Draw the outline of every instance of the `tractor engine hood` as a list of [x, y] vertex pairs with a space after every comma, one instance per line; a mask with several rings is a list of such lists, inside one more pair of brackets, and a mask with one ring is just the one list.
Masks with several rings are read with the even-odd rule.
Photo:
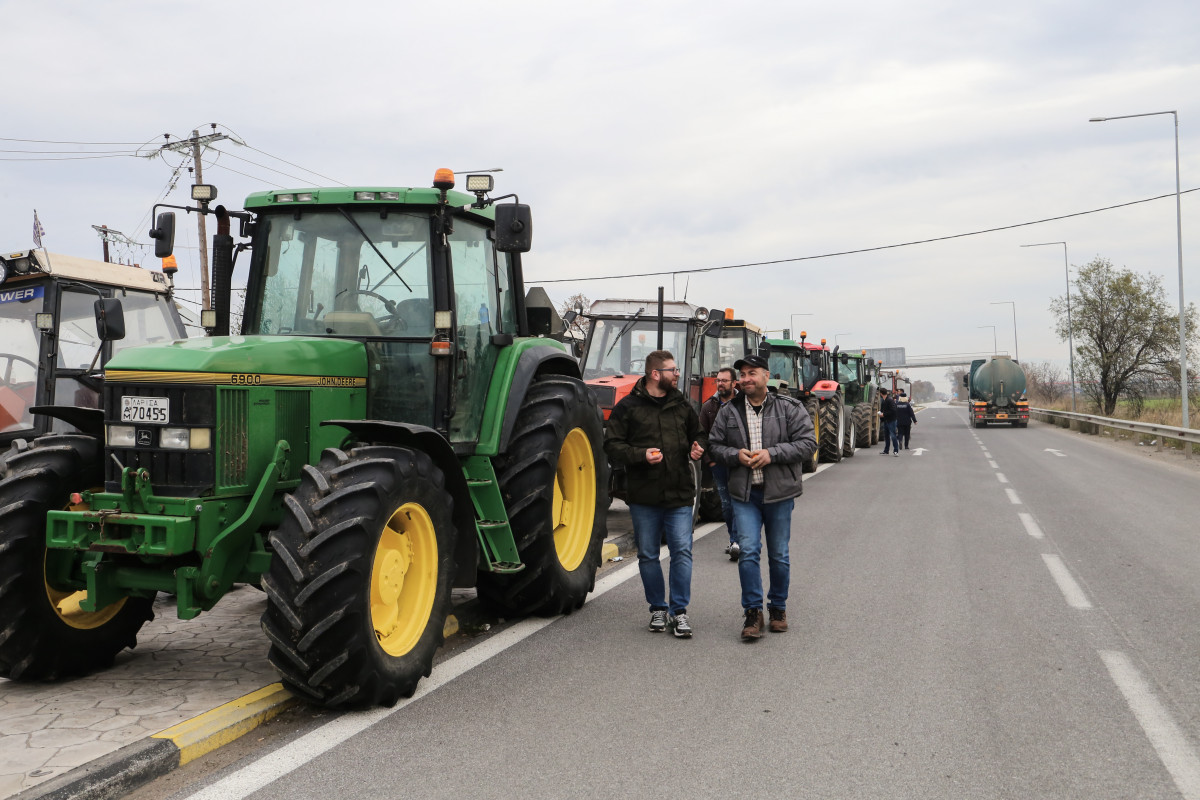
[[119, 381], [133, 372], [144, 382], [152, 372], [163, 383], [211, 383], [207, 376], [220, 376], [214, 382], [255, 385], [314, 385], [337, 386], [364, 385], [367, 372], [367, 359], [364, 344], [355, 340], [277, 336], [227, 336], [179, 340], [166, 345], [149, 345], [126, 349], [113, 356], [106, 366], [106, 379]]

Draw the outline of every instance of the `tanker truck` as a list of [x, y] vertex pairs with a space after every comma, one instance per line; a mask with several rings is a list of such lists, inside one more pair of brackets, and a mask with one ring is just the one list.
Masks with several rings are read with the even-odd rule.
[[985, 427], [990, 423], [1007, 423], [1015, 427], [1027, 428], [1029, 416], [1029, 405], [1025, 396], [1026, 377], [1019, 363], [1008, 356], [994, 356], [990, 358], [972, 360], [969, 374], [963, 377], [963, 385], [968, 388], [968, 402], [970, 425], [976, 428]]

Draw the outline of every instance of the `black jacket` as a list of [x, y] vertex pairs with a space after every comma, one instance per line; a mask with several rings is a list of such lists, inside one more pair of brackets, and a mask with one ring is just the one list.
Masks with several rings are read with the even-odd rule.
[[895, 402], [890, 395], [889, 395], [882, 400], [880, 409], [882, 413], [882, 422], [891, 422], [896, 420], [896, 407]]
[[[693, 462], [690, 457], [691, 444], [697, 441], [707, 449], [708, 437], [700, 426], [697, 412], [680, 391], [672, 389], [662, 398], [653, 398], [646, 389], [644, 376], [636, 384], [630, 394], [616, 404], [606, 425], [604, 448], [612, 464], [626, 466], [628, 480], [627, 493], [628, 503], [673, 508], [692, 505], [696, 494]], [[657, 464], [646, 463], [645, 452], [648, 448], [660, 448], [664, 459]]]
[[910, 404], [907, 400], [895, 401], [895, 412], [898, 425], [902, 429], [910, 427], [912, 423], [916, 422], [915, 412]]

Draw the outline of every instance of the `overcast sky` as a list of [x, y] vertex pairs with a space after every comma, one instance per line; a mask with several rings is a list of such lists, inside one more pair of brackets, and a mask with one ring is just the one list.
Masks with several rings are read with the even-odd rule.
[[[671, 276], [596, 280], [608, 276], [816, 256], [1008, 226], [1173, 193], [1175, 164], [1171, 115], [1089, 124], [1089, 117], [1178, 110], [1182, 189], [1200, 186], [1200, 4], [1189, 2], [844, 3], [589, 2], [322, 3], [2, 2], [4, 97], [1, 150], [0, 160], [0, 249], [30, 248], [33, 211], [37, 209], [50, 251], [99, 258], [101, 244], [91, 225], [106, 224], [144, 243], [152, 203], [162, 199], [179, 157], [140, 159], [127, 154], [214, 123], [249, 146], [222, 143], [204, 156], [205, 177], [231, 207], [255, 190], [328, 184], [428, 186], [435, 168], [498, 168], [497, 193], [517, 192], [535, 213], [534, 251], [526, 258], [526, 282], [579, 277], [579, 282], [545, 284], [552, 297], [652, 297]], [[1161, 275], [1171, 304], [1179, 302], [1174, 197], [1130, 207], [951, 241], [675, 278], [675, 295], [703, 305], [727, 307], [769, 329], [797, 327], [846, 347], [905, 347], [910, 355], [992, 351], [994, 325], [1000, 351], [1014, 349], [1012, 307], [991, 301], [1014, 301], [1021, 359], [1066, 362], [1067, 348], [1054, 334], [1049, 299], [1066, 292], [1062, 246], [1021, 249], [1023, 243], [1067, 241], [1073, 267], [1102, 255], [1120, 266]], [[1200, 197], [1182, 195], [1185, 297], [1200, 300]], [[198, 287], [194, 228], [181, 220], [180, 245], [180, 286]], [[164, 202], [186, 203], [187, 171]], [[150, 265], [153, 252], [134, 250], [123, 256]]]

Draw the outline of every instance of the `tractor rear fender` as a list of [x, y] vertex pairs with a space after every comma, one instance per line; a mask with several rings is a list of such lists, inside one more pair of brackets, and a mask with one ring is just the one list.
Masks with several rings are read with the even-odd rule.
[[489, 389], [476, 454], [494, 456], [507, 450], [518, 415], [529, 387], [538, 376], [551, 374], [581, 379], [578, 363], [560, 346], [547, 344], [545, 339], [519, 339], [511, 346], [503, 349], [498, 358]]
[[839, 385], [836, 381], [828, 380], [817, 381], [812, 388], [812, 394], [823, 400], [827, 400], [831, 398], [839, 392]]
[[454, 499], [453, 518], [456, 530], [454, 587], [474, 587], [478, 566], [478, 538], [476, 534], [474, 507], [462, 466], [451, 445], [442, 435], [432, 428], [415, 424], [376, 420], [325, 420], [321, 425], [336, 425], [347, 429], [356, 440], [364, 442], [402, 446], [426, 453], [443, 473], [447, 490]]

